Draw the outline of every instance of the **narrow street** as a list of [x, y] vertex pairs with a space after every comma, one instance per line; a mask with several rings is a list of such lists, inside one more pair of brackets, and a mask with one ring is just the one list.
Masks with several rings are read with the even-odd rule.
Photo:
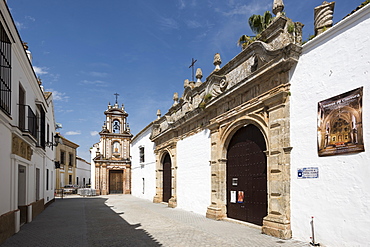
[[68, 196], [63, 199], [58, 199], [46, 209], [30, 223], [23, 225], [20, 232], [8, 239], [2, 246], [83, 246], [283, 246], [287, 247], [300, 246], [309, 246], [309, 244], [291, 240], [286, 241], [261, 234], [259, 229], [232, 222], [211, 220], [197, 214], [177, 209], [168, 208], [166, 204], [157, 204], [128, 195], [110, 195], [108, 196], [90, 197]]

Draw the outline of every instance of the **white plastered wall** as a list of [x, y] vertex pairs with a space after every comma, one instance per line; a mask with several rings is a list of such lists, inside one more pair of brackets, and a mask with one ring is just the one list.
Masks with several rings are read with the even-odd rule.
[[[2, 202], [0, 204], [0, 215], [4, 214], [12, 210], [17, 209], [13, 206], [15, 205], [11, 206], [12, 195], [15, 196], [12, 193], [13, 185], [11, 180], [12, 176], [12, 163], [10, 158], [11, 152], [11, 145], [1, 145], [0, 152], [0, 157], [3, 157], [0, 164], [0, 197]], [[6, 126], [6, 122], [3, 122], [1, 117], [0, 122], [0, 139], [2, 144], [5, 140], [6, 143], [11, 143], [12, 137], [10, 131]]]
[[[154, 143], [150, 141], [149, 137], [151, 133], [151, 127], [147, 128], [132, 140], [131, 147], [132, 164], [131, 169], [132, 174], [131, 179], [131, 191], [133, 196], [134, 196], [152, 201], [156, 193], [156, 179], [155, 174], [156, 167], [154, 149]], [[140, 163], [140, 153], [139, 149], [140, 145], [144, 147], [144, 162]]]
[[[86, 161], [82, 159], [78, 158], [76, 160], [76, 185], [77, 183], [77, 177], [79, 178], [78, 185], [80, 187], [86, 186], [89, 182], [89, 178], [91, 182], [91, 165]], [[84, 178], [85, 180], [85, 185], [84, 182]]]
[[177, 207], [185, 210], [194, 212], [202, 215], [206, 215], [207, 208], [211, 203], [211, 172], [210, 159], [211, 151], [210, 130], [204, 130], [203, 131], [179, 141], [177, 144], [177, 167], [178, 165], [177, 174]]
[[[315, 240], [325, 246], [369, 246], [370, 206], [370, 145], [370, 11], [370, 5], [364, 8], [314, 39], [305, 45], [297, 66], [292, 72], [291, 85], [291, 144], [293, 148], [291, 156], [291, 222], [293, 238], [305, 241], [310, 241], [311, 231], [310, 219], [314, 216]], [[363, 125], [365, 152], [333, 156], [319, 157], [317, 151], [317, 120], [318, 102], [349, 91], [363, 86]], [[297, 179], [297, 169], [304, 167], [319, 167], [319, 179]]]

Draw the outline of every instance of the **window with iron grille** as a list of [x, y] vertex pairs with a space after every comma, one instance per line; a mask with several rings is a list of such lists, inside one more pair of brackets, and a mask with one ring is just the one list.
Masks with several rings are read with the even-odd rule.
[[43, 148], [45, 148], [45, 135], [46, 127], [45, 129], [46, 124], [45, 117], [45, 112], [43, 108], [39, 105], [38, 106], [40, 113], [38, 117], [38, 127], [37, 125], [38, 133], [38, 145], [42, 147]]
[[46, 190], [49, 190], [49, 169], [47, 169], [46, 172]]
[[25, 91], [21, 85], [22, 84], [19, 84], [18, 97], [19, 95], [18, 104], [18, 128], [19, 126], [20, 130], [25, 131], [26, 129], [26, 113], [25, 96]]
[[27, 114], [28, 122], [28, 129], [27, 129], [30, 134], [36, 139], [37, 137], [37, 119], [36, 115], [33, 111], [30, 106], [26, 106], [28, 107], [28, 116]]
[[5, 113], [10, 116], [11, 114], [11, 43], [8, 37], [2, 24], [0, 22], [0, 90], [1, 88], [0, 95], [0, 109]]
[[139, 147], [140, 157], [140, 163], [144, 163], [145, 162], [144, 147], [140, 146], [142, 147]]

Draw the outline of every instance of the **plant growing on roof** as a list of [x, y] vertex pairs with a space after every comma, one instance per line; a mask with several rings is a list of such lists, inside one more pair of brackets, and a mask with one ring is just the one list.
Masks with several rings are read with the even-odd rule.
[[252, 31], [252, 32], [256, 34], [256, 36], [252, 37], [246, 35], [242, 35], [237, 42], [238, 46], [241, 46], [243, 50], [244, 49], [250, 44], [259, 38], [261, 32], [264, 31], [273, 20], [274, 18], [270, 12], [271, 11], [267, 11], [262, 15], [253, 15], [249, 17], [248, 22], [249, 25]]

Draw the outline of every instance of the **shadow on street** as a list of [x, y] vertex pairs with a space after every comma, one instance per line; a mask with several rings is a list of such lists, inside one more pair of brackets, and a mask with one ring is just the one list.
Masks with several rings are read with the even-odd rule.
[[85, 198], [73, 196], [75, 197], [66, 197], [63, 199], [58, 199], [47, 208], [30, 223], [23, 225], [20, 231], [4, 242], [1, 246], [93, 246], [161, 246], [161, 244], [151, 237], [144, 229], [136, 229], [141, 226], [140, 224], [132, 225], [119, 216], [125, 212], [115, 212], [108, 206], [104, 203], [108, 200], [104, 198]]

